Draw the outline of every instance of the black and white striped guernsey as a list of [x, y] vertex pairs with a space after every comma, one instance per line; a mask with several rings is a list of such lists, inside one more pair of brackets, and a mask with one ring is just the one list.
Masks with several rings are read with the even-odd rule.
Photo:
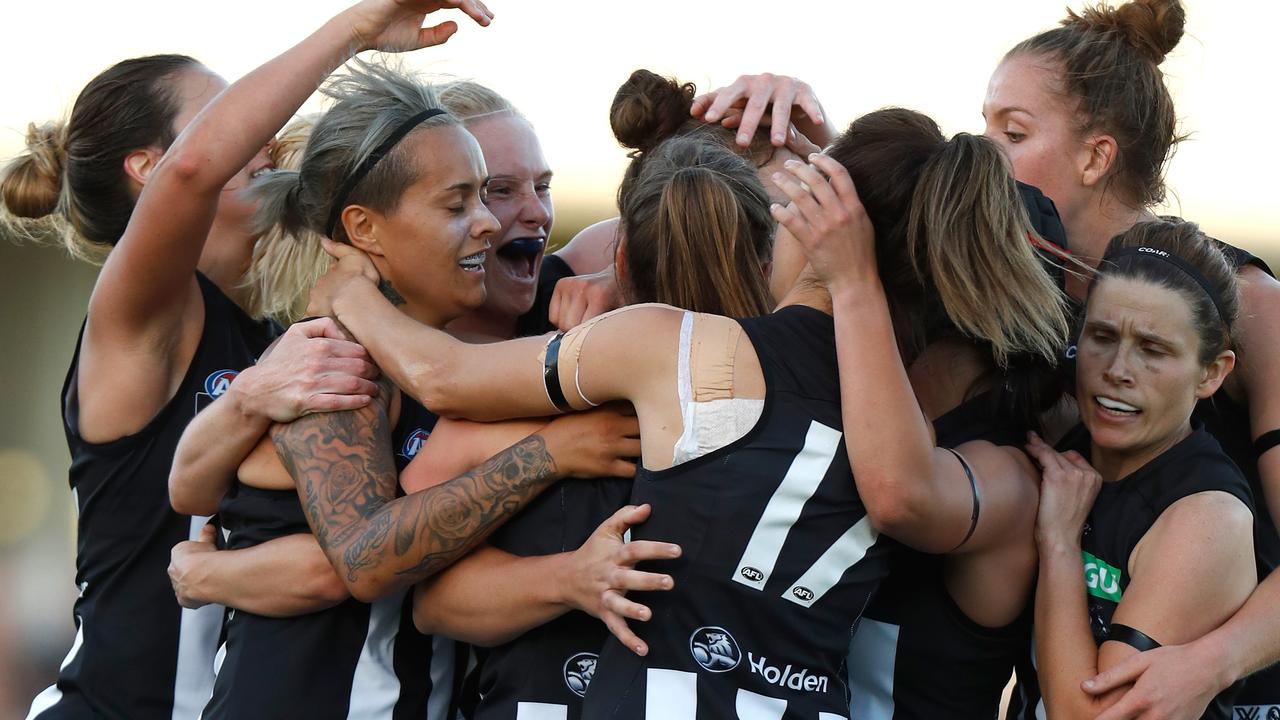
[[687, 720], [715, 718], [825, 720], [847, 717], [848, 705], [843, 669], [850, 633], [873, 591], [888, 571], [888, 545], [872, 527], [854, 484], [842, 435], [833, 317], [809, 307], [791, 306], [765, 317], [739, 320], [759, 359], [767, 387], [763, 413], [749, 434], [727, 446], [667, 470], [638, 472], [631, 502], [652, 504], [651, 519], [632, 530], [632, 538], [676, 542], [684, 548], [681, 558], [641, 568], [671, 573], [675, 583], [673, 591], [634, 594], [654, 611], [650, 622], [631, 624], [651, 649], [643, 659], [610, 637], [603, 649], [583, 706], [584, 719]]
[[[412, 593], [400, 590], [369, 605], [350, 598], [329, 609], [292, 618], [272, 618], [229, 608], [224, 647], [219, 650], [217, 680], [203, 720], [240, 720], [290, 718], [347, 718], [365, 720], [452, 720], [459, 651], [452, 640], [420, 635], [412, 623]], [[219, 508], [231, 550], [252, 546], [284, 535], [311, 532], [296, 492], [254, 489], [237, 483]], [[391, 436], [397, 469], [403, 471], [433, 428], [436, 417], [402, 393], [400, 416]]]
[[34, 698], [28, 718], [118, 718], [128, 720], [194, 720], [208, 699], [213, 680], [213, 659], [223, 611], [218, 605], [188, 611], [177, 605], [166, 571], [173, 545], [196, 536], [206, 519], [179, 515], [169, 506], [168, 477], [177, 443], [190, 419], [224, 391], [239, 370], [251, 365], [279, 331], [277, 325], [253, 321], [203, 275], [197, 274], [205, 315], [201, 339], [189, 367], [174, 396], [146, 426], [137, 433], [106, 443], [90, 443], [80, 438], [77, 380], [79, 342], [62, 390], [64, 428], [72, 460], [68, 476], [78, 512], [76, 630], [73, 646], [62, 664], [56, 684]]
[[[1099, 645], [1107, 639], [1111, 619], [1131, 580], [1128, 570], [1130, 556], [1138, 543], [1164, 511], [1180, 499], [1199, 492], [1218, 491], [1229, 493], [1251, 508], [1253, 504], [1247, 481], [1213, 436], [1196, 422], [1191, 434], [1148, 463], [1117, 482], [1104, 482], [1086, 522], [1082, 536], [1082, 568], [1085, 579], [1090, 625], [1095, 641]], [[1020, 668], [1019, 687], [1011, 704], [1009, 717], [1024, 720], [1045, 718], [1037, 679]], [[1236, 683], [1214, 698], [1202, 716], [1203, 720], [1231, 720], [1233, 699], [1239, 691], [1241, 683]], [[1088, 432], [1079, 426], [1059, 443], [1059, 450], [1075, 450], [1088, 457], [1090, 442]]]
[[[967, 616], [951, 597], [943, 579], [944, 556], [925, 554], [896, 544], [892, 569], [858, 626], [851, 644], [848, 664], [852, 718], [859, 720], [923, 720], [937, 718], [991, 719], [998, 717], [1001, 694], [1030, 639], [1029, 615], [1002, 628], [984, 627]], [[965, 402], [934, 421], [938, 446], [955, 447], [978, 439], [1015, 448], [1025, 441], [1026, 429], [1008, 417], [1001, 417], [986, 394]]]

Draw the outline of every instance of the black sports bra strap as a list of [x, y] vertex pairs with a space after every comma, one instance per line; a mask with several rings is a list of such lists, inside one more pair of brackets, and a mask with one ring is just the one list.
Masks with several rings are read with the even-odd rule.
[[1119, 642], [1129, 645], [1142, 652], [1159, 648], [1161, 644], [1146, 634], [1132, 627], [1117, 623], [1112, 623], [1109, 627], [1107, 640]]

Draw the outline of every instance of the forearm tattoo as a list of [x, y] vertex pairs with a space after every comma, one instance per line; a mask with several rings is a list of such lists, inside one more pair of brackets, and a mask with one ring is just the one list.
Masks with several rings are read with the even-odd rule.
[[394, 287], [388, 279], [382, 279], [379, 283], [378, 288], [384, 297], [394, 306], [400, 306], [406, 304], [406, 300]]
[[556, 466], [541, 435], [532, 435], [461, 476], [438, 486], [395, 499], [397, 477], [392, 457], [386, 411], [381, 406], [353, 411], [313, 414], [273, 430], [272, 437], [281, 458], [296, 484], [310, 527], [335, 568], [352, 583], [366, 579], [384, 592], [394, 586], [407, 586], [438, 572], [481, 542], [492, 531], [558, 478]]

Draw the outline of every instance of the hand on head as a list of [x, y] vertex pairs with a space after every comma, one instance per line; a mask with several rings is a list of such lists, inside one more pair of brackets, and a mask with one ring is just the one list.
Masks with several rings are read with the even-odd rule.
[[404, 52], [444, 44], [458, 29], [457, 22], [447, 21], [428, 27], [422, 27], [427, 15], [443, 9], [459, 9], [481, 26], [488, 26], [494, 15], [480, 0], [366, 0], [351, 8], [351, 30], [357, 47], [363, 50], [376, 50], [388, 52]]
[[819, 142], [829, 140], [830, 133], [825, 126], [825, 118], [818, 98], [807, 84], [795, 78], [765, 73], [760, 75], [742, 75], [730, 85], [704, 94], [694, 99], [690, 114], [708, 123], [718, 123], [727, 128], [738, 128], [736, 143], [744, 147], [748, 146], [759, 127], [771, 127], [771, 143], [778, 148], [789, 144], [789, 133], [795, 131]]
[[825, 155], [811, 154], [809, 165], [798, 161], [787, 161], [784, 172], [775, 173], [772, 180], [792, 201], [785, 206], [776, 204], [771, 207], [774, 218], [790, 232], [802, 246], [812, 269], [829, 288], [842, 283], [876, 278], [876, 270], [874, 229], [848, 173], [840, 163]]

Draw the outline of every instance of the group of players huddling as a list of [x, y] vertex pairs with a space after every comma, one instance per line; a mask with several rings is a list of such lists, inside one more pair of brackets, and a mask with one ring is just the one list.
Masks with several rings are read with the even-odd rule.
[[[451, 7], [486, 27], [494, 16], [479, 0], [363, 0], [232, 86], [188, 56], [152, 56], [118, 62], [83, 89], [67, 122], [35, 127], [2, 178], [5, 222], [29, 236], [54, 233], [76, 256], [103, 262], [61, 397], [79, 520], [74, 642], [54, 685], [34, 699], [28, 718], [786, 719], [993, 718], [1015, 667], [1012, 718], [1272, 718], [1280, 709], [1280, 617], [1280, 544], [1273, 521], [1280, 493], [1280, 286], [1262, 260], [1151, 209], [1164, 199], [1163, 169], [1180, 136], [1159, 64], [1182, 37], [1185, 15], [1179, 0], [1141, 0], [1083, 9], [1009, 50], [989, 81], [985, 135], [945, 136], [928, 116], [888, 107], [834, 129], [808, 85], [791, 78], [760, 74], [698, 97], [693, 86], [637, 69], [616, 92], [609, 122], [632, 159], [618, 192], [619, 217], [587, 228], [556, 254], [543, 255], [552, 222], [551, 175], [531, 122], [497, 93], [471, 80], [430, 84], [387, 63], [352, 59], [360, 51], [407, 52], [444, 43], [459, 27], [425, 18]], [[322, 82], [329, 109], [285, 125]]]

